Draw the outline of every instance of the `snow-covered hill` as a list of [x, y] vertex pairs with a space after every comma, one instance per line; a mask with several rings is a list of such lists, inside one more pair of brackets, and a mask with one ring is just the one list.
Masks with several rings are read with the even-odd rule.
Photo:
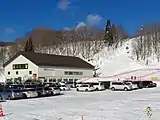
[[[110, 55], [109, 59], [103, 58], [103, 60], [102, 65], [101, 65], [99, 70], [97, 71], [102, 74], [99, 75], [101, 76], [105, 76], [117, 74], [124, 72], [130, 71], [132, 70], [139, 69], [144, 67], [144, 65], [142, 65], [136, 62], [132, 59], [132, 43], [133, 39], [129, 39], [131, 40], [126, 41], [123, 45], [115, 50], [112, 54], [113, 55]], [[125, 48], [129, 47], [128, 48], [128, 49]]]
[[[143, 69], [153, 68], [155, 69], [160, 67], [160, 64], [155, 62], [156, 61], [150, 61], [150, 63], [149, 65], [145, 65], [142, 60], [141, 62], [135, 60], [133, 55], [132, 52], [132, 43], [134, 42], [134, 38], [132, 39], [130, 39], [125, 42], [115, 50], [109, 50], [108, 47], [105, 48], [94, 56], [93, 59], [92, 64], [96, 65], [99, 69], [97, 71], [101, 77], [110, 76], [127, 72], [134, 70]], [[152, 72], [151, 70], [150, 72]], [[153, 63], [155, 64], [152, 64]]]
[[[127, 72], [140, 69], [157, 68], [159, 68], [160, 66], [160, 64], [154, 61], [153, 60], [154, 64], [150, 64], [147, 66], [141, 62], [137, 62], [134, 58], [133, 60], [134, 56], [132, 54], [132, 43], [133, 43], [135, 39], [134, 38], [132, 39], [126, 40], [126, 41], [121, 44], [123, 45], [118, 45], [117, 49], [114, 49], [106, 47], [101, 50], [101, 51], [94, 55], [91, 61], [89, 62], [92, 64], [98, 69], [97, 72], [99, 75], [99, 76], [103, 77], [110, 76]], [[145, 71], [132, 73], [128, 74], [127, 77], [132, 74], [135, 75], [137, 74], [142, 76], [146, 74], [153, 73], [157, 70], [152, 70], [154, 71]], [[3, 70], [0, 70], [0, 81], [4, 81], [5, 79], [3, 72]], [[155, 74], [159, 74], [158, 72]], [[142, 73], [144, 74], [141, 74]]]

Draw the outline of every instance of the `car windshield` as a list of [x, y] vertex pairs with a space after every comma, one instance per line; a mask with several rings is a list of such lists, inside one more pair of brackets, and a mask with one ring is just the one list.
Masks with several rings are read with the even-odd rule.
[[24, 89], [20, 90], [23, 92], [30, 91], [36, 91], [36, 89], [35, 89], [29, 88], [31, 89]]
[[60, 88], [56, 87], [55, 86], [54, 90], [58, 90]]
[[48, 87], [45, 87], [44, 90], [52, 90]]
[[131, 85], [131, 83], [129, 82], [125, 82], [126, 85]]

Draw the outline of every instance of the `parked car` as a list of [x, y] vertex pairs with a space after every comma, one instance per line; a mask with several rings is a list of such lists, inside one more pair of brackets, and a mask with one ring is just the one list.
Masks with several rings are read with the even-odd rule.
[[39, 87], [36, 89], [39, 97], [47, 96], [51, 96], [52, 94], [52, 90], [48, 87]]
[[45, 85], [41, 84], [29, 84], [31, 85], [27, 84], [29, 85], [25, 85], [25, 88], [34, 88], [35, 89], [39, 87], [45, 87]]
[[89, 84], [82, 84], [78, 86], [76, 90], [79, 91], [87, 91], [85, 92], [91, 91], [95, 91], [96, 89], [93, 85]]
[[38, 97], [38, 94], [35, 88], [23, 88], [25, 89], [21, 89], [22, 94], [22, 98], [26, 99], [29, 98], [33, 98]]
[[132, 90], [132, 85], [121, 81], [114, 81], [110, 82], [110, 88], [112, 91], [117, 90], [124, 90], [125, 91]]
[[20, 84], [19, 85], [17, 84], [11, 84], [9, 85], [5, 85], [5, 89], [19, 89], [24, 88], [24, 85]]
[[131, 81], [127, 81], [123, 82], [127, 85], [129, 85], [133, 88], [131, 89], [134, 90], [138, 89], [138, 85], [135, 83]]
[[77, 83], [76, 86], [76, 88], [84, 84], [85, 83]]
[[100, 82], [98, 83], [91, 83], [96, 89], [98, 91], [105, 90], [104, 84]]
[[21, 99], [22, 97], [22, 92], [18, 89], [6, 89], [1, 92], [0, 93], [0, 99], [2, 100], [7, 99], [8, 100], [17, 99]]
[[76, 82], [66, 82], [65, 85], [70, 88], [75, 88], [76, 86]]
[[59, 86], [60, 90], [65, 91], [69, 91], [71, 89], [65, 85], [61, 85]]
[[151, 82], [145, 87], [150, 88], [157, 87], [157, 84], [152, 82]]
[[148, 84], [151, 88], [153, 81], [147, 81], [149, 80], [143, 81], [142, 79], [141, 84], [143, 88], [148, 88]]
[[57, 87], [49, 87], [52, 93], [50, 94], [53, 95], [60, 95], [61, 93], [59, 88]]

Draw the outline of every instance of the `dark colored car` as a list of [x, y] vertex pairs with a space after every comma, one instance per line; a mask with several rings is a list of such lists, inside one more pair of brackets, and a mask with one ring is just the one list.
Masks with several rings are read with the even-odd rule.
[[47, 96], [51, 96], [53, 94], [51, 89], [48, 87], [37, 87], [39, 88], [35, 88], [37, 89], [38, 97]]
[[157, 84], [152, 82], [150, 83], [145, 87], [150, 88], [157, 87]]
[[4, 100], [8, 99], [7, 100], [17, 99], [21, 99], [22, 97], [22, 92], [18, 89], [6, 89], [1, 92], [0, 93], [0, 99], [2, 100], [6, 99]]
[[20, 89], [24, 88], [24, 85], [20, 84], [19, 85], [13, 84], [9, 84], [11, 85], [5, 85], [5, 87], [3, 88], [8, 89]]

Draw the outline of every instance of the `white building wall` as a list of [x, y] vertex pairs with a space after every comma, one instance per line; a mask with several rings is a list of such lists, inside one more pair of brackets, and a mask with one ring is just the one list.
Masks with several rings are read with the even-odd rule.
[[[71, 78], [72, 79], [78, 79], [88, 77], [92, 77], [93, 75], [93, 70], [91, 69], [83, 69], [77, 68], [61, 67], [52, 67], [44, 66], [40, 66], [38, 72], [39, 70], [39, 76], [37, 77], [47, 77], [52, 78], [67, 79]], [[76, 72], [83, 72], [83, 74], [81, 75], [65, 75], [65, 71]]]
[[50, 67], [44, 66], [42, 67], [41, 65], [38, 69], [39, 76], [37, 77], [50, 77], [55, 76], [55, 68], [54, 67]]
[[[33, 74], [37, 74], [38, 76], [38, 66], [33, 63], [22, 55], [21, 55], [18, 57], [9, 64], [6, 66], [4, 70], [6, 71], [4, 72], [5, 74], [6, 79], [16, 78], [21, 77], [27, 76], [33, 76]], [[28, 69], [19, 69], [13, 70], [13, 64], [28, 64]], [[30, 71], [32, 71], [32, 74], [30, 75], [29, 72]], [[16, 71], [18, 71], [18, 75], [17, 76]], [[10, 72], [10, 75], [8, 75], [8, 72]]]

